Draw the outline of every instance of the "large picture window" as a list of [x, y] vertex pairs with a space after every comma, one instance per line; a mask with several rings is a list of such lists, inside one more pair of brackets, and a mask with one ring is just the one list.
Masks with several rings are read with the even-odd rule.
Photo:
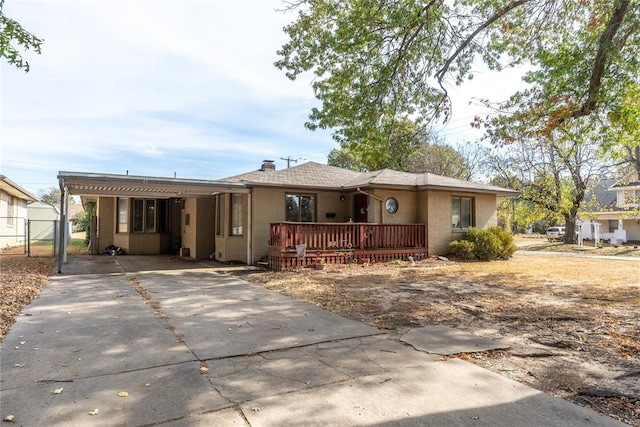
[[231, 203], [231, 235], [236, 236], [242, 236], [242, 218], [243, 214], [242, 205], [242, 194], [232, 194]]
[[454, 197], [452, 199], [452, 228], [455, 230], [463, 230], [467, 229], [473, 225], [473, 217], [472, 213], [473, 201], [470, 197]]
[[315, 209], [316, 211], [315, 195], [309, 195], [287, 193], [285, 197], [285, 220], [293, 222], [316, 222], [316, 216]]
[[[131, 199], [131, 214], [132, 218], [131, 225], [131, 231], [134, 233], [168, 233], [168, 204], [167, 200], [146, 199]], [[126, 208], [119, 203], [118, 207], [119, 211], [118, 220], [124, 219]], [[122, 228], [120, 221], [118, 227], [119, 233]], [[124, 210], [120, 211], [121, 207]]]

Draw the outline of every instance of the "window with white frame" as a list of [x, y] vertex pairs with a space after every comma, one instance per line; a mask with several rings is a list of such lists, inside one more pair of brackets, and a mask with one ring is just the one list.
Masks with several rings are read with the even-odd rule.
[[129, 200], [125, 198], [117, 198], [117, 208], [118, 212], [117, 217], [117, 233], [127, 233], [128, 231], [129, 204]]
[[7, 205], [6, 218], [7, 218], [6, 222], [7, 226], [13, 226], [16, 207], [15, 209], [16, 203], [15, 199], [16, 200], [14, 196], [9, 195], [7, 199]]
[[242, 203], [242, 194], [231, 194], [231, 236], [242, 236], [242, 218], [243, 214]]

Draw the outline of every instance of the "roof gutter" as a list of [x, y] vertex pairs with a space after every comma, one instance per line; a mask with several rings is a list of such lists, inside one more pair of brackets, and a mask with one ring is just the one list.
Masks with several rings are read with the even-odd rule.
[[378, 197], [368, 193], [364, 191], [359, 187], [356, 188], [356, 189], [358, 192], [368, 196], [381, 202], [384, 202], [384, 200]]

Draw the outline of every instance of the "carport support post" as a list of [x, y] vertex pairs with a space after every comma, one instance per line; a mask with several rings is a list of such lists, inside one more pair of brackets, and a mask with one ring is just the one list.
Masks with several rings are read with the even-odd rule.
[[66, 194], [66, 190], [63, 186], [61, 181], [60, 185], [61, 193], [60, 205], [61, 209], [59, 227], [58, 253], [57, 273], [62, 274], [63, 253], [64, 249], [64, 244], [65, 232], [64, 230], [66, 222], [65, 218], [66, 216], [66, 212], [65, 208], [67, 207], [64, 202]]

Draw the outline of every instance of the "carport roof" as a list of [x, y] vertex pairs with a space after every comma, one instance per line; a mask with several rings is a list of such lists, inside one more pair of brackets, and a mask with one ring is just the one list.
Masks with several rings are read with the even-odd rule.
[[204, 180], [125, 175], [88, 173], [82, 172], [69, 172], [59, 171], [58, 178], [61, 189], [66, 189], [70, 195], [76, 195], [86, 197], [109, 196], [132, 197], [167, 198], [178, 197], [205, 197], [224, 192], [244, 193], [248, 192], [244, 184], [218, 180]]

